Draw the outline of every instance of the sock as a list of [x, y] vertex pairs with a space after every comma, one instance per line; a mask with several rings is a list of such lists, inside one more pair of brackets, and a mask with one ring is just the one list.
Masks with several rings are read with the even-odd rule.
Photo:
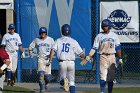
[[70, 93], [75, 93], [75, 86], [70, 86]]
[[45, 85], [44, 76], [45, 72], [43, 71], [39, 71], [38, 73], [39, 79], [39, 83], [40, 89], [41, 91], [45, 89]]
[[112, 82], [108, 82], [108, 93], [112, 93], [113, 85], [113, 80]]
[[106, 81], [102, 80], [100, 80], [100, 85], [101, 93], [104, 93], [105, 91], [106, 85]]
[[45, 88], [45, 82], [41, 81], [39, 81], [40, 90], [44, 90]]
[[11, 73], [11, 80], [14, 81], [15, 81], [15, 73]]
[[8, 80], [11, 80], [12, 78], [12, 71], [7, 71], [7, 76]]
[[48, 84], [50, 82], [51, 78], [51, 74], [45, 74], [45, 83]]

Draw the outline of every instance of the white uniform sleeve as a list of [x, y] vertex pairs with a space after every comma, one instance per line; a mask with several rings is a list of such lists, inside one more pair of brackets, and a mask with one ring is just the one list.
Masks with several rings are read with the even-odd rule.
[[100, 38], [99, 40], [99, 36], [98, 34], [95, 38], [94, 43], [92, 48], [94, 49], [98, 49], [99, 48]]
[[56, 40], [53, 45], [52, 48], [55, 52], [58, 51], [58, 40]]
[[51, 48], [52, 48], [54, 44], [54, 40], [52, 38], [51, 44], [52, 42], [51, 46], [52, 44]]
[[18, 46], [22, 45], [21, 39], [19, 35], [18, 35], [17, 39], [18, 37]]
[[79, 56], [81, 56], [79, 55], [83, 53], [83, 51], [78, 42], [76, 41], [75, 41], [73, 49], [75, 53]]
[[37, 38], [33, 40], [29, 46], [30, 49], [36, 48], [35, 47], [37, 41]]

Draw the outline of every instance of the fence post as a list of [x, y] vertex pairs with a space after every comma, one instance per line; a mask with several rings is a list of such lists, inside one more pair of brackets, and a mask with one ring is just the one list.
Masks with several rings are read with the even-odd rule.
[[[97, 35], [99, 32], [99, 0], [96, 0], [95, 7], [95, 32], [96, 30], [95, 34]], [[96, 54], [96, 83], [99, 84], [100, 83], [99, 72], [99, 68], [100, 70], [99, 65], [99, 56], [97, 52]]]
[[[15, 3], [16, 7], [15, 5], [16, 11], [16, 29], [17, 33], [21, 34], [20, 33], [20, 10], [19, 12], [20, 8], [20, 0], [15, 0]], [[21, 82], [21, 63], [20, 52], [18, 50], [18, 60], [17, 73], [17, 82]]]

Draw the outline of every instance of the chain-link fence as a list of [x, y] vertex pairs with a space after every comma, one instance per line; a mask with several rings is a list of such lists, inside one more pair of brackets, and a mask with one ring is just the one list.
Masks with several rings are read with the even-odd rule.
[[[127, 43], [128, 44], [122, 44], [122, 49], [123, 63], [124, 61], [123, 68], [123, 75], [122, 80], [139, 80], [140, 78], [140, 61], [139, 57], [140, 53], [140, 43], [135, 43], [131, 44]], [[76, 70], [76, 79], [75, 81], [79, 83], [96, 83], [96, 71], [95, 67], [92, 67], [91, 70]], [[36, 82], [38, 81], [37, 77], [38, 79], [37, 73], [37, 69], [22, 69], [21, 72], [21, 81], [24, 82]], [[95, 25], [95, 10], [96, 12], [95, 1], [97, 0], [91, 0], [92, 5], [91, 8], [91, 18], [92, 26], [91, 24], [92, 32], [92, 37], [93, 41], [96, 35], [95, 28], [96, 28]], [[59, 74], [58, 70], [52, 70], [52, 82], [58, 82], [59, 78]], [[31, 6], [29, 5], [31, 4], [27, 4], [28, 8], [29, 6], [31, 11], [33, 7], [34, 10], [34, 6]], [[120, 81], [118, 77], [118, 74], [116, 70], [116, 80]], [[115, 0], [100, 0], [103, 1], [117, 1]], [[22, 18], [27, 15], [22, 16], [21, 14], [21, 18]], [[31, 21], [35, 20], [33, 19], [34, 20], [29, 20]], [[95, 66], [94, 64], [93, 66]]]
[[[140, 48], [140, 43], [121, 43], [122, 47], [122, 51], [123, 61], [124, 62], [123, 65], [123, 73], [122, 80], [126, 80], [133, 81], [135, 80], [137, 82], [140, 78], [140, 73], [139, 75], [140, 71], [140, 61], [139, 56], [140, 56], [139, 52]], [[119, 0], [99, 0], [102, 1], [111, 1], [109, 2], [117, 1], [121, 1]], [[118, 73], [116, 73], [116, 79], [118, 79]], [[134, 1], [132, 0], [120, 0], [123, 1]], [[136, 0], [139, 1], [140, 1], [140, 0]], [[139, 3], [138, 6], [140, 5]]]

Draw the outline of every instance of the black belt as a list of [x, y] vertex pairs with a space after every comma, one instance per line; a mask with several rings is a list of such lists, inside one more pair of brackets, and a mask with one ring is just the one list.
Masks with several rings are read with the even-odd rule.
[[73, 60], [58, 60], [59, 62], [68, 61], [75, 61]]
[[106, 55], [107, 56], [116, 54], [114, 53], [103, 53], [100, 55]]

